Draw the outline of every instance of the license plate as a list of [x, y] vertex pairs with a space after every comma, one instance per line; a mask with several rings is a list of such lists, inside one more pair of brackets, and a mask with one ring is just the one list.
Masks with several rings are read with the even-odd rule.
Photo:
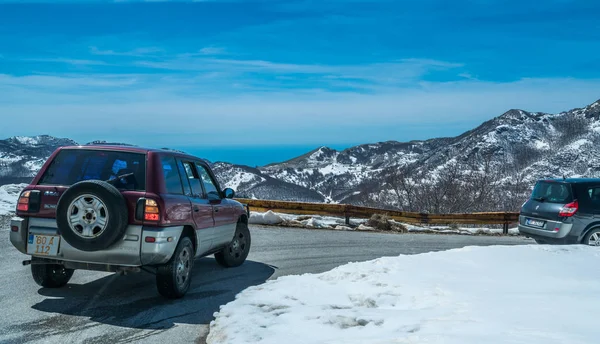
[[28, 240], [27, 251], [28, 254], [42, 256], [57, 256], [60, 240], [60, 236], [46, 235], [29, 234]]
[[544, 221], [529, 219], [527, 219], [526, 222], [527, 225], [538, 227], [543, 227], [545, 223]]

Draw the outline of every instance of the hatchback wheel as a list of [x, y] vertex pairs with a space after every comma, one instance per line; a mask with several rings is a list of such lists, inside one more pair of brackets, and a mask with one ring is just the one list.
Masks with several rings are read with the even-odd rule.
[[600, 228], [598, 229], [594, 229], [584, 237], [583, 243], [592, 246], [600, 247]]

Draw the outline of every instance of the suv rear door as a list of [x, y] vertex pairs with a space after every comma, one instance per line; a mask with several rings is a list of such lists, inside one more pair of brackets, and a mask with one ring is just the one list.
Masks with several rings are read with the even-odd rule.
[[214, 225], [213, 208], [205, 195], [201, 180], [193, 162], [189, 161], [184, 161], [178, 160], [178, 165], [182, 179], [184, 182], [184, 189], [191, 203], [194, 221], [196, 225], [197, 237], [199, 242], [197, 255], [201, 255], [209, 251], [213, 244], [214, 231]]
[[[110, 181], [122, 194], [127, 199], [129, 213], [133, 215], [138, 198], [146, 196], [146, 170], [147, 158], [146, 154], [90, 148], [62, 149], [55, 154], [45, 170], [41, 171], [32, 183], [34, 189], [40, 192], [39, 212], [26, 214], [31, 216], [52, 218], [56, 216], [56, 210], [58, 202], [63, 192], [72, 185], [80, 181], [97, 179]], [[130, 215], [135, 224], [139, 224], [134, 216]]]
[[521, 214], [532, 219], [539, 219], [555, 221], [561, 221], [559, 214], [562, 208], [567, 204], [573, 202], [575, 198], [574, 191], [570, 183], [550, 180], [545, 181], [538, 181], [535, 186], [530, 199], [524, 204], [521, 210]]

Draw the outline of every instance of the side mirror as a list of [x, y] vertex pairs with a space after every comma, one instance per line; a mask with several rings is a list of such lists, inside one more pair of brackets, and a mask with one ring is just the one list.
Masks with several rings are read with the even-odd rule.
[[223, 190], [223, 192], [225, 196], [225, 198], [231, 199], [235, 197], [235, 193], [233, 189], [229, 188], [227, 188]]

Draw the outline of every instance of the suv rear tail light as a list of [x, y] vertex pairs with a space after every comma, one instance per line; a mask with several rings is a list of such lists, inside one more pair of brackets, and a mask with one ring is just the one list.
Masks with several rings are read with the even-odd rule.
[[21, 195], [18, 200], [17, 209], [18, 211], [22, 211], [26, 212], [29, 211], [29, 203], [30, 199], [31, 191], [24, 191]]
[[578, 202], [576, 199], [575, 201], [565, 205], [566, 206], [562, 207], [559, 213], [560, 218], [561, 217], [572, 217], [577, 212], [579, 207]]
[[144, 210], [144, 220], [149, 221], [159, 221], [160, 219], [160, 214], [157, 202], [154, 200], [150, 199], [146, 199], [145, 201]]

